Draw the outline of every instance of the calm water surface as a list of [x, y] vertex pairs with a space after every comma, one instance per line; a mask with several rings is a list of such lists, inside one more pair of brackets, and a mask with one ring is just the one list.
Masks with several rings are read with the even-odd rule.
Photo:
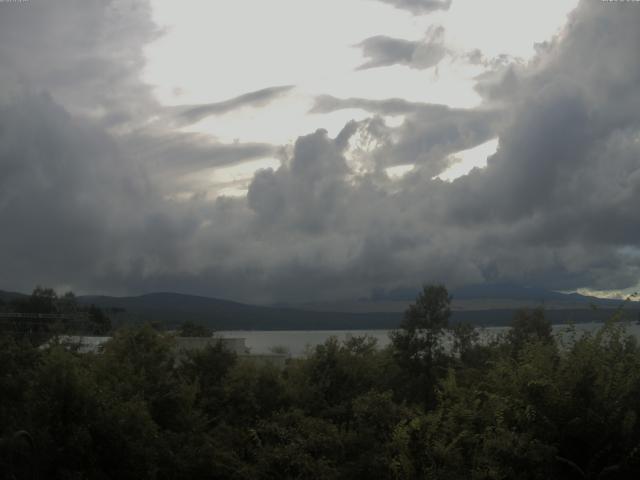
[[[294, 357], [304, 356], [306, 352], [318, 345], [323, 343], [333, 335], [340, 340], [344, 340], [350, 337], [368, 335], [377, 339], [379, 348], [390, 344], [389, 330], [342, 330], [320, 331], [254, 331], [221, 331], [216, 333], [222, 337], [245, 338], [247, 347], [255, 354], [270, 353], [273, 347], [284, 347]], [[503, 333], [509, 329], [506, 327], [487, 327], [480, 330], [481, 338], [485, 341]], [[602, 327], [602, 323], [586, 323], [574, 325], [577, 332], [592, 332]], [[640, 339], [640, 325], [634, 324], [627, 324], [627, 331]], [[568, 330], [566, 325], [554, 325], [554, 332], [561, 335]]]

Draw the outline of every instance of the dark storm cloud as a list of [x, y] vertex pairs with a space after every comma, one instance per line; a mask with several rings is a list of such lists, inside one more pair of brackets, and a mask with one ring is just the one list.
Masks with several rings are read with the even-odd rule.
[[[451, 285], [489, 281], [509, 281], [563, 288], [596, 287], [622, 288], [637, 282], [640, 262], [637, 252], [639, 234], [634, 215], [639, 203], [640, 63], [638, 57], [640, 9], [608, 3], [583, 1], [564, 32], [540, 52], [530, 65], [498, 66], [508, 73], [507, 88], [495, 88], [486, 96], [487, 104], [474, 110], [452, 109], [444, 106], [415, 104], [401, 100], [319, 99], [316, 111], [331, 111], [342, 108], [362, 108], [376, 115], [405, 115], [405, 122], [397, 128], [388, 128], [379, 118], [350, 124], [333, 140], [322, 130], [300, 138], [279, 169], [258, 172], [250, 185], [248, 198], [219, 202], [207, 213], [196, 208], [197, 215], [225, 228], [201, 228], [188, 240], [196, 267], [184, 265], [152, 278], [183, 278], [196, 288], [208, 288], [235, 298], [251, 296], [278, 299], [353, 297], [366, 294], [374, 287], [390, 288], [417, 285], [424, 281], [445, 281]], [[476, 170], [450, 184], [433, 178], [447, 165], [443, 159], [450, 153], [473, 146], [498, 135], [501, 145], [484, 170]], [[355, 176], [351, 143], [363, 137], [374, 146], [361, 158], [374, 166], [366, 173]], [[384, 174], [384, 167], [404, 163], [416, 163], [415, 169], [400, 180], [392, 181]]]
[[452, 0], [378, 0], [394, 6], [397, 8], [406, 9], [416, 15], [428, 13], [438, 10], [448, 10], [452, 4]]
[[[166, 122], [148, 121], [152, 117], [162, 118], [166, 110], [157, 104], [148, 87], [140, 79], [145, 60], [141, 48], [159, 34], [146, 2], [123, 0], [44, 1], [35, 0], [22, 4], [0, 3], [0, 223], [4, 224], [0, 254], [3, 270], [0, 288], [28, 290], [36, 284], [67, 285], [82, 289], [128, 290], [128, 278], [137, 275], [147, 279], [170, 270], [181, 271], [201, 261], [184, 254], [183, 249], [204, 222], [211, 222], [210, 205], [198, 198], [180, 204], [166, 200], [183, 188], [182, 176], [215, 166], [231, 165], [275, 153], [275, 147], [264, 144], [220, 144], [202, 135], [180, 133], [168, 129]], [[260, 103], [259, 92], [245, 100]]]
[[[371, 112], [373, 118], [348, 124], [334, 139], [323, 129], [299, 138], [291, 149], [259, 144], [220, 145], [205, 137], [175, 132], [148, 118], [165, 114], [140, 81], [141, 53], [137, 47], [157, 35], [144, 4], [112, 2], [31, 2], [10, 13], [10, 4], [0, 4], [0, 220], [1, 287], [26, 290], [35, 284], [68, 285], [83, 290], [123, 293], [172, 290], [255, 301], [354, 298], [369, 294], [374, 288], [393, 289], [439, 280], [454, 285], [492, 281], [543, 285], [558, 288], [624, 288], [640, 279], [640, 231], [636, 213], [640, 199], [640, 64], [636, 46], [640, 45], [640, 9], [636, 4], [582, 1], [562, 34], [543, 48], [529, 65], [500, 65], [497, 71], [478, 80], [485, 104], [469, 110], [413, 103], [400, 99], [385, 100], [318, 98], [316, 113], [356, 107]], [[260, 170], [252, 179], [247, 198], [220, 198], [212, 202], [200, 194], [181, 201], [173, 199], [182, 175], [221, 165], [233, 165], [265, 155], [283, 159], [280, 168]], [[434, 178], [446, 167], [448, 155], [498, 136], [501, 144], [484, 169], [477, 169], [451, 183]], [[389, 179], [384, 168], [405, 163], [416, 164], [413, 170], [398, 180]], [[404, 115], [404, 122], [394, 129], [383, 122], [386, 115]], [[28, 17], [30, 7], [52, 15], [47, 21]], [[133, 16], [119, 16], [107, 9], [129, 5]]]
[[116, 120], [121, 123], [147, 113], [154, 103], [149, 91], [139, 78], [144, 59], [141, 46], [156, 38], [160, 33], [152, 21], [149, 3], [132, 0], [105, 1], [99, 0], [67, 0], [57, 1], [31, 0], [24, 4], [0, 3], [0, 75], [3, 97], [25, 89], [37, 92], [45, 90], [71, 111], [104, 118], [107, 122]]
[[209, 116], [216, 115], [221, 115], [243, 107], [261, 107], [266, 105], [289, 92], [295, 87], [291, 86], [277, 86], [262, 89], [244, 94], [228, 100], [220, 102], [191, 106], [185, 106], [175, 107], [179, 112], [177, 116], [180, 123], [189, 124], [197, 122]]
[[[361, 108], [380, 115], [406, 115], [404, 125], [388, 130], [381, 121], [360, 122], [357, 129], [381, 140], [369, 156], [383, 165], [429, 157], [401, 180], [389, 183], [379, 172], [354, 179], [349, 175], [328, 178], [319, 191], [331, 192], [330, 201], [285, 168], [257, 175], [250, 190], [255, 214], [281, 231], [313, 232], [313, 239], [323, 238], [332, 254], [318, 257], [318, 278], [327, 275], [327, 258], [340, 258], [339, 271], [330, 285], [337, 295], [357, 285], [399, 285], [441, 280], [451, 284], [496, 281], [536, 284], [559, 288], [626, 288], [640, 279], [639, 231], [635, 218], [640, 200], [640, 63], [634, 46], [640, 45], [640, 9], [628, 5], [582, 1], [564, 32], [538, 53], [530, 65], [496, 63], [503, 73], [502, 87], [485, 91], [488, 107], [469, 111], [458, 111], [441, 106], [417, 105], [401, 100], [373, 101], [365, 99], [319, 98], [313, 111], [328, 112], [343, 108]], [[478, 143], [498, 134], [501, 145], [484, 170], [477, 169], [450, 184], [434, 179], [438, 157], [467, 145]], [[313, 153], [313, 162], [343, 164], [328, 139], [327, 156]], [[456, 146], [431, 155], [425, 154], [437, 144]], [[293, 252], [303, 247], [294, 240], [286, 240]], [[297, 258], [314, 258], [311, 247]]]
[[[485, 173], [466, 179], [464, 187], [477, 188], [486, 198], [484, 211], [507, 220], [529, 215], [539, 211], [551, 216], [557, 208], [568, 207], [577, 214], [587, 205], [594, 213], [609, 203], [634, 194], [633, 178], [639, 167], [638, 148], [640, 92], [637, 87], [640, 83], [640, 64], [630, 46], [640, 42], [640, 34], [632, 26], [640, 17], [638, 9], [619, 8], [584, 1], [573, 17], [572, 27], [539, 62], [520, 74], [512, 69], [510, 75], [518, 86], [503, 93], [506, 98], [517, 97], [510, 111], [511, 120], [501, 135], [501, 146]], [[485, 216], [478, 211], [471, 216], [481, 222]], [[510, 198], [508, 203], [502, 202], [495, 197]], [[621, 212], [618, 206], [611, 211]], [[627, 48], [615, 48], [619, 44]]]
[[99, 128], [91, 127], [75, 119], [46, 95], [19, 98], [0, 109], [0, 129], [2, 133], [0, 160], [0, 220], [3, 225], [1, 244], [4, 283], [10, 282], [22, 288], [32, 282], [57, 283], [61, 280], [83, 282], [94, 273], [99, 263], [119, 254], [118, 250], [123, 236], [133, 235], [144, 222], [145, 204], [153, 198], [148, 197], [143, 176], [122, 157], [115, 142]]
[[333, 215], [338, 215], [343, 206], [339, 204], [345, 196], [348, 187], [344, 180], [349, 170], [341, 149], [344, 141], [334, 141], [328, 138], [326, 130], [319, 130], [313, 134], [301, 138], [296, 142], [291, 161], [276, 172], [269, 170], [258, 172], [254, 178], [248, 194], [248, 204], [268, 225], [283, 224], [288, 230], [293, 229], [313, 232], [322, 231], [331, 220]]
[[264, 283], [271, 281], [270, 292], [277, 298], [353, 298], [369, 291], [372, 285], [398, 286], [446, 276], [451, 281], [476, 280], [481, 277], [476, 267], [454, 261], [460, 251], [455, 247], [466, 242], [465, 238], [448, 238], [449, 231], [442, 230], [425, 221], [433, 217], [430, 211], [446, 186], [441, 182], [403, 180], [398, 183], [392, 181], [383, 173], [377, 171], [353, 179], [344, 148], [346, 136], [355, 137], [365, 128], [366, 124], [351, 124], [333, 140], [322, 130], [298, 139], [291, 155], [278, 170], [265, 170], [256, 175], [249, 189], [248, 204], [253, 212], [252, 228], [255, 232], [253, 237], [261, 246], [266, 258], [261, 261], [272, 265], [261, 269]]
[[[450, 196], [450, 215], [475, 229], [490, 224], [511, 225], [507, 238], [512, 244], [524, 246], [522, 258], [534, 263], [537, 254], [544, 258], [542, 245], [554, 252], [554, 261], [542, 260], [538, 279], [561, 286], [596, 285], [601, 288], [627, 287], [637, 282], [639, 273], [637, 249], [640, 230], [633, 218], [640, 196], [640, 91], [640, 62], [631, 45], [640, 45], [640, 34], [635, 26], [640, 20], [640, 9], [624, 4], [583, 1], [573, 15], [567, 30], [542, 52], [530, 66], [507, 69], [505, 80], [510, 88], [490, 90], [491, 101], [502, 101], [508, 103], [510, 120], [500, 136], [500, 148], [485, 171], [477, 171], [453, 184]], [[526, 265], [524, 261], [512, 259], [514, 265]], [[512, 271], [504, 261], [504, 271]]]
[[[49, 285], [68, 285], [81, 289], [125, 293], [159, 283], [162, 278], [180, 278], [186, 281], [225, 256], [241, 236], [246, 234], [247, 226], [234, 227], [223, 201], [212, 203], [198, 197], [182, 202], [172, 201], [167, 195], [170, 179], [162, 177], [163, 168], [150, 168], [146, 161], [133, 161], [130, 147], [105, 130], [101, 124], [73, 116], [46, 94], [20, 96], [0, 108], [0, 220], [4, 233], [0, 239], [0, 255], [3, 267], [2, 281], [5, 288], [28, 290], [37, 283]], [[234, 214], [236, 221], [246, 221], [248, 217]], [[174, 183], [180, 176], [172, 175]], [[180, 288], [176, 282], [171, 289]]]
[[[210, 140], [192, 135], [181, 136], [173, 131], [175, 126], [166, 121], [166, 108], [158, 105], [149, 87], [141, 81], [144, 60], [143, 47], [163, 33], [151, 20], [151, 7], [147, 1], [129, 0], [64, 0], [53, 2], [42, 0], [32, 0], [25, 4], [1, 3], [0, 28], [0, 74], [1, 83], [0, 99], [9, 99], [17, 94], [45, 92], [72, 114], [84, 115], [119, 133], [132, 133], [142, 139], [153, 137], [158, 143], [144, 141], [136, 147], [135, 155], [142, 154], [142, 145], [153, 143], [152, 148], [159, 149], [157, 144], [184, 144], [179, 160], [188, 162], [190, 155], [187, 146], [192, 144], [194, 156], [199, 159], [204, 151], [209, 151], [213, 157], [232, 151], [230, 160], [220, 159], [221, 164], [231, 162], [244, 147], [233, 148], [222, 145], [215, 147]], [[227, 101], [215, 104], [193, 105], [180, 108], [181, 123], [193, 123], [208, 115], [221, 114], [243, 106], [259, 107], [284, 94], [293, 87], [278, 86], [248, 93]], [[149, 122], [152, 117], [158, 117], [160, 121]], [[133, 145], [132, 137], [126, 143]]]
[[363, 54], [369, 60], [361, 65], [358, 69], [366, 69], [401, 64], [417, 69], [426, 69], [436, 66], [448, 53], [444, 43], [444, 30], [441, 26], [430, 29], [424, 41], [412, 41], [384, 36], [375, 36], [366, 39], [359, 45], [362, 49]]

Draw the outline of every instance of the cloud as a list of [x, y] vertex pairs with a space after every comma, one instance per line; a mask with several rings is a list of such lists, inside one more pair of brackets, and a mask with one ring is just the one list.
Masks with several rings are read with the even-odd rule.
[[443, 58], [447, 55], [448, 51], [444, 44], [444, 27], [433, 27], [428, 32], [424, 41], [412, 41], [388, 37], [381, 35], [368, 38], [358, 45], [362, 48], [363, 55], [369, 59], [359, 67], [359, 70], [401, 64], [417, 69], [427, 69], [438, 65]]
[[134, 47], [144, 45], [162, 33], [151, 20], [151, 10], [148, 3], [131, 0], [121, 0], [106, 2], [98, 0], [65, 0], [53, 2], [42, 0], [31, 0], [26, 4], [18, 5], [7, 2], [1, 4], [0, 25], [0, 82], [3, 86], [0, 98], [7, 98], [26, 89], [33, 92], [47, 91], [53, 98], [72, 112], [100, 118], [107, 123], [119, 123], [128, 122], [146, 114], [155, 103], [149, 90], [139, 79], [144, 63], [143, 49]]
[[[625, 288], [637, 283], [640, 273], [637, 210], [640, 201], [640, 65], [635, 46], [640, 45], [640, 10], [633, 5], [583, 0], [560, 35], [542, 49], [531, 63], [502, 66], [490, 82], [488, 75], [478, 80], [485, 103], [469, 110], [390, 99], [318, 97], [314, 112], [356, 108], [372, 113], [369, 119], [350, 123], [334, 138], [322, 129], [301, 137], [290, 148], [251, 143], [224, 145], [200, 135], [182, 133], [149, 118], [165, 113], [141, 81], [140, 50], [120, 48], [119, 30], [130, 47], [158, 34], [143, 3], [129, 16], [109, 10], [127, 2], [30, 2], [19, 11], [0, 3], [0, 161], [1, 287], [28, 291], [34, 284], [69, 285], [82, 291], [121, 293], [172, 290], [253, 301], [357, 298], [378, 290], [390, 290], [435, 281], [455, 285], [498, 281], [562, 288]], [[184, 178], [212, 167], [238, 164], [267, 155], [281, 159], [280, 167], [260, 170], [251, 179], [247, 197], [210, 199], [198, 192], [177, 202], [172, 195], [187, 188]], [[448, 183], [433, 177], [446, 166], [448, 156], [498, 136], [499, 148], [484, 167]], [[416, 166], [399, 180], [387, 177], [385, 167], [408, 163]], [[47, 22], [29, 17], [31, 8], [53, 15]], [[401, 125], [388, 126], [387, 116], [404, 116]], [[70, 21], [55, 9], [69, 10]], [[93, 31], [107, 32], [96, 40]], [[8, 31], [22, 41], [9, 40]], [[239, 107], [244, 100], [228, 101]]]
[[276, 86], [262, 89], [244, 94], [228, 100], [220, 102], [190, 106], [173, 107], [178, 111], [177, 117], [182, 124], [190, 124], [195, 123], [209, 116], [216, 115], [222, 115], [237, 109], [245, 107], [261, 107], [266, 105], [289, 92], [295, 87], [292, 86]]
[[277, 155], [279, 149], [273, 145], [261, 143], [237, 143], [225, 144], [214, 141], [204, 134], [158, 131], [152, 129], [138, 132], [121, 139], [121, 146], [131, 155], [135, 155], [137, 162], [144, 165], [150, 175], [158, 174], [169, 177], [187, 173], [192, 173], [202, 169], [235, 165], [243, 162]]
[[[274, 232], [313, 231], [313, 239], [305, 237], [310, 246], [323, 238], [333, 254], [299, 254], [297, 258], [318, 258], [316, 275], [332, 279], [331, 292], [351, 292], [349, 285], [382, 285], [386, 288], [425, 281], [445, 281], [450, 284], [500, 281], [542, 285], [566, 290], [594, 284], [601, 288], [627, 288], [637, 283], [640, 271], [635, 215], [640, 198], [640, 118], [638, 114], [640, 67], [633, 45], [640, 44], [638, 29], [640, 10], [583, 0], [565, 30], [527, 66], [516, 65], [509, 69], [512, 87], [487, 93], [487, 105], [482, 110], [458, 111], [441, 106], [412, 104], [400, 99], [381, 101], [319, 97], [314, 110], [327, 112], [342, 108], [362, 108], [380, 115], [406, 115], [408, 124], [393, 132], [377, 125], [379, 137], [404, 138], [400, 145], [413, 145], [405, 156], [384, 142], [368, 154], [382, 163], [414, 158], [449, 138], [470, 138], [459, 126], [462, 119], [478, 126], [490, 124], [482, 114], [493, 112], [497, 119], [478, 139], [498, 133], [500, 148], [489, 160], [487, 168], [475, 170], [450, 184], [433, 179], [433, 163], [425, 161], [399, 181], [389, 182], [377, 170], [354, 178], [349, 172], [322, 186], [322, 192], [331, 191], [330, 201], [323, 202], [308, 185], [296, 191], [295, 185], [307, 185], [285, 169], [257, 175], [252, 187], [257, 214], [277, 226]], [[310, 155], [314, 162], [344, 163], [329, 142], [330, 156]], [[371, 130], [371, 122], [361, 122], [355, 135]], [[288, 251], [299, 251], [293, 240], [286, 240]], [[332, 276], [323, 261], [342, 272]], [[340, 258], [337, 266], [326, 258]], [[448, 153], [443, 149], [432, 161]]]
[[390, 4], [398, 8], [408, 10], [415, 15], [423, 14], [438, 10], [448, 10], [452, 4], [452, 0], [378, 0]]
[[[508, 122], [500, 134], [500, 147], [485, 171], [476, 171], [452, 185], [448, 214], [474, 229], [488, 224], [509, 226], [507, 240], [513, 245], [522, 245], [522, 262], [512, 258], [511, 263], [525, 270], [540, 270], [531, 278], [571, 289], [580, 283], [619, 288], [631, 286], [638, 281], [638, 256], [632, 253], [637, 246], [637, 230], [632, 218], [640, 193], [638, 181], [640, 174], [640, 119], [637, 108], [640, 104], [640, 63], [630, 47], [640, 41], [640, 35], [633, 26], [640, 18], [640, 9], [592, 1], [583, 1], [572, 15], [569, 25], [528, 67], [508, 68], [506, 81], [509, 88], [495, 88], [487, 92], [488, 99], [509, 105]], [[516, 273], [506, 263], [495, 263], [497, 269], [514, 277]]]
[[[210, 168], [239, 164], [252, 159], [276, 155], [276, 147], [264, 144], [221, 144], [206, 136], [175, 131], [166, 122], [149, 120], [165, 113], [141, 79], [144, 62], [142, 47], [161, 33], [151, 20], [151, 10], [147, 2], [116, 0], [110, 2], [65, 0], [58, 2], [33, 0], [25, 4], [0, 4], [0, 222], [9, 228], [1, 241], [0, 258], [4, 267], [0, 281], [5, 288], [28, 290], [37, 283], [125, 291], [134, 284], [125, 279], [139, 275], [143, 278], [173, 270], [182, 271], [196, 262], [181, 250], [201, 225], [213, 220], [202, 213], [212, 208], [204, 192], [187, 182], [188, 177]], [[190, 201], [175, 202], [168, 200], [183, 191], [192, 196]], [[260, 102], [260, 92], [246, 97], [246, 101]]]
[[148, 194], [143, 175], [121, 155], [115, 142], [102, 130], [75, 119], [45, 94], [18, 99], [0, 109], [0, 125], [3, 132], [0, 159], [0, 220], [8, 233], [0, 240], [3, 268], [3, 281], [24, 288], [27, 282], [56, 283], [62, 277], [78, 283], [90, 278], [100, 263], [118, 256], [122, 251], [117, 247], [124, 237], [135, 236], [146, 220], [147, 208], [154, 198]]
[[[295, 145], [292, 158], [276, 172], [272, 170], [264, 170], [256, 174], [250, 187], [247, 199], [250, 208], [256, 212], [271, 228], [278, 223], [283, 223], [287, 230], [296, 229], [311, 232], [323, 230], [334, 214], [341, 209], [335, 204], [340, 201], [348, 187], [344, 179], [349, 171], [342, 150], [346, 139], [329, 140], [326, 130], [319, 130], [313, 134], [299, 138]], [[348, 137], [352, 132], [345, 133]]]
[[378, 148], [373, 154], [381, 167], [406, 164], [438, 164], [438, 168], [434, 169], [434, 176], [441, 172], [448, 164], [444, 161], [448, 155], [477, 146], [495, 137], [498, 133], [502, 118], [502, 110], [494, 108], [457, 109], [442, 105], [411, 102], [401, 99], [372, 100], [359, 98], [340, 99], [329, 96], [319, 96], [311, 112], [325, 113], [343, 109], [362, 109], [381, 116], [393, 116], [402, 115], [406, 118], [400, 126], [393, 128], [379, 123], [375, 134], [379, 140]]
[[[174, 190], [181, 177], [176, 173], [163, 178], [160, 173], [166, 171], [141, 159], [134, 160], [130, 146], [104, 128], [101, 123], [72, 115], [46, 94], [21, 96], [0, 107], [0, 221], [4, 226], [0, 247], [0, 257], [3, 267], [1, 280], [4, 287], [27, 291], [36, 284], [69, 285], [82, 291], [105, 291], [119, 293], [144, 291], [164, 278], [184, 279], [187, 284], [203, 269], [211, 268], [238, 239], [228, 215], [235, 207], [225, 207], [225, 199], [215, 202], [198, 195], [177, 203], [166, 194]], [[261, 154], [259, 145], [256, 152], [224, 153], [239, 158]], [[176, 160], [180, 148], [159, 161]], [[245, 213], [233, 216], [239, 221], [249, 221]], [[180, 289], [178, 283], [174, 283], [169, 289]], [[200, 285], [200, 292], [211, 287]]]

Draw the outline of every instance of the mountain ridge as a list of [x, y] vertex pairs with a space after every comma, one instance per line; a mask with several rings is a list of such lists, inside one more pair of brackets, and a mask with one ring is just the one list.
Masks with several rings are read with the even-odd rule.
[[[363, 300], [352, 302], [326, 302], [322, 304], [300, 304], [256, 305], [212, 297], [172, 292], [152, 292], [133, 296], [82, 295], [77, 297], [80, 303], [86, 305], [93, 304], [108, 311], [115, 325], [132, 323], [153, 322], [161, 324], [167, 328], [175, 328], [185, 320], [203, 324], [218, 330], [346, 330], [386, 329], [398, 327], [407, 305], [412, 301], [385, 300], [380, 294], [375, 300]], [[517, 309], [544, 306], [548, 317], [552, 323], [602, 321], [611, 316], [614, 309], [623, 305], [623, 301], [521, 287], [489, 285], [466, 287], [452, 291], [452, 323], [467, 322], [476, 325], [508, 325]], [[636, 319], [640, 310], [639, 302], [629, 302], [625, 307], [627, 319]], [[0, 299], [16, 298], [24, 294], [0, 291]], [[487, 298], [488, 294], [498, 298]]]

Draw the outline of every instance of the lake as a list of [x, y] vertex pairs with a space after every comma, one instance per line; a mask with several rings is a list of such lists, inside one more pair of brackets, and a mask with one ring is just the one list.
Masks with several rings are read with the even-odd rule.
[[[385, 347], [390, 343], [389, 330], [338, 330], [316, 331], [254, 331], [218, 331], [218, 335], [229, 338], [246, 338], [246, 346], [250, 348], [251, 353], [258, 354], [270, 353], [273, 347], [285, 347], [294, 358], [304, 356], [308, 349], [325, 342], [328, 338], [335, 336], [340, 340], [344, 340], [350, 337], [368, 335], [377, 339], [379, 347]], [[480, 329], [481, 339], [486, 341], [508, 330], [508, 327], [486, 327]], [[602, 327], [603, 323], [584, 323], [575, 325], [576, 332], [593, 332]], [[628, 332], [640, 339], [640, 325], [634, 324], [627, 324]], [[560, 335], [568, 329], [567, 325], [553, 325], [554, 333]], [[445, 340], [445, 344], [450, 343]]]

